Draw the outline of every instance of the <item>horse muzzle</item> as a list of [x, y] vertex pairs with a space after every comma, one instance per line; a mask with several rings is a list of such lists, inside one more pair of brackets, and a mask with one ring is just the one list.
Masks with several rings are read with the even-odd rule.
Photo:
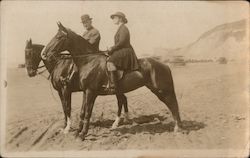
[[37, 75], [37, 71], [32, 69], [30, 70], [28, 70], [27, 73], [29, 77], [33, 77]]

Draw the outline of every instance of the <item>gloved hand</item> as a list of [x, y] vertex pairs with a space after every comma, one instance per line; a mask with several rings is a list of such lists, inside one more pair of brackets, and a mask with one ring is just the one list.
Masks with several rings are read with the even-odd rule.
[[109, 55], [112, 55], [113, 51], [112, 52], [112, 47], [109, 47], [107, 50]]
[[107, 49], [106, 51], [102, 52], [106, 55], [104, 56], [109, 56], [109, 53]]

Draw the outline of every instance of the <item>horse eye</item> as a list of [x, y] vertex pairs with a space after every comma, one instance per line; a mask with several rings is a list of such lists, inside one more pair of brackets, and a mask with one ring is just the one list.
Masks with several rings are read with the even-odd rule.
[[32, 55], [32, 51], [26, 51], [26, 55], [28, 56]]
[[57, 37], [56, 35], [56, 39], [60, 39], [62, 36], [58, 35]]

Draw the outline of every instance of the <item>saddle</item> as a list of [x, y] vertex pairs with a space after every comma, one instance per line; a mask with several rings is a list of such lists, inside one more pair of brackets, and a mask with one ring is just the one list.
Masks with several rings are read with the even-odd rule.
[[[78, 70], [77, 66], [73, 63], [70, 66], [69, 70], [69, 74], [65, 79], [66, 82], [69, 82], [72, 78], [74, 75]], [[125, 71], [118, 68], [116, 71], [117, 79], [119, 81], [127, 74], [132, 72], [134, 71]], [[108, 56], [107, 51], [99, 51], [99, 53], [104, 54], [106, 57], [106, 61], [105, 70], [108, 77], [110, 77], [110, 75], [107, 67], [107, 63], [109, 55]], [[109, 79], [107, 85], [103, 85], [103, 87], [109, 87]], [[68, 55], [70, 54], [65, 54], [65, 58], [68, 58]]]
[[[125, 73], [126, 75], [126, 71], [117, 69], [116, 71], [117, 75], [117, 77], [118, 81], [122, 79], [124, 75]], [[107, 74], [108, 75], [109, 75], [107, 65], [108, 57], [109, 59], [108, 51], [101, 51], [100, 49], [99, 53], [101, 53], [105, 55], [106, 57], [106, 65], [105, 70]]]

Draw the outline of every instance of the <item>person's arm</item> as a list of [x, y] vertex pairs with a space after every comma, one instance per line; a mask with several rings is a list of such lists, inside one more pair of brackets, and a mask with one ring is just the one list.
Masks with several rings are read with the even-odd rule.
[[90, 40], [89, 38], [88, 42], [91, 44], [94, 44], [96, 41], [100, 40], [100, 34], [97, 30], [95, 31], [91, 34]]
[[124, 45], [128, 39], [129, 35], [129, 32], [127, 28], [126, 27], [122, 27], [119, 31], [119, 39], [117, 43], [113, 46], [112, 46], [110, 51], [111, 53], [116, 50], [124, 46]]

